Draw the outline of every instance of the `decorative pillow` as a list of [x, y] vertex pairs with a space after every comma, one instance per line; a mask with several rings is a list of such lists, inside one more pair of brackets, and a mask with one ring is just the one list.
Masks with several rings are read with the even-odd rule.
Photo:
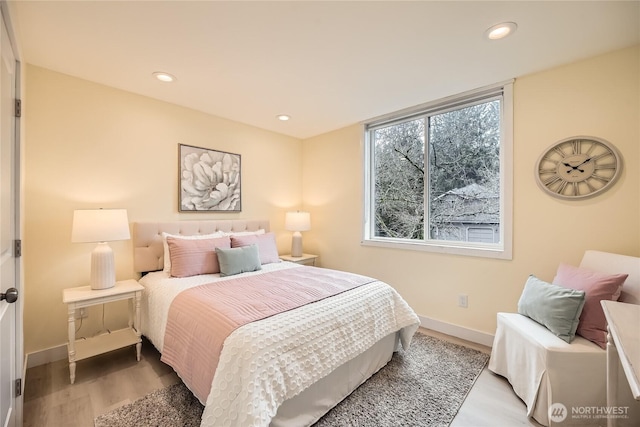
[[262, 235], [249, 235], [245, 236], [231, 237], [231, 247], [243, 247], [253, 244], [257, 245], [260, 258], [261, 264], [275, 263], [280, 261], [276, 245], [275, 234], [270, 232]]
[[606, 349], [607, 338], [607, 323], [600, 302], [602, 300], [610, 300], [615, 301], [619, 298], [623, 285], [629, 274], [618, 274], [612, 275], [598, 272], [581, 267], [576, 267], [565, 264], [560, 264], [555, 277], [552, 283], [565, 287], [586, 292], [586, 298], [583, 310], [580, 316], [579, 323], [576, 333]]
[[550, 331], [569, 344], [574, 338], [585, 300], [585, 292], [566, 288], [545, 282], [530, 274], [518, 303], [518, 312], [547, 327]]
[[220, 272], [218, 258], [215, 252], [215, 247], [230, 248], [231, 246], [230, 237], [224, 237], [209, 239], [181, 239], [168, 236], [166, 240], [168, 245], [171, 261], [170, 274], [174, 277], [187, 277], [202, 274], [212, 274]]
[[220, 277], [235, 275], [240, 273], [256, 271], [261, 269], [261, 265], [257, 245], [251, 245], [242, 247], [226, 249], [220, 248], [215, 249], [218, 258], [220, 269]]
[[178, 239], [190, 240], [194, 240], [216, 238], [226, 236], [223, 232], [220, 231], [209, 234], [197, 235], [175, 235], [164, 232], [162, 233], [163, 245], [163, 256], [164, 266], [163, 271], [169, 273], [171, 272], [171, 266], [170, 255], [167, 243], [167, 238], [172, 237]]

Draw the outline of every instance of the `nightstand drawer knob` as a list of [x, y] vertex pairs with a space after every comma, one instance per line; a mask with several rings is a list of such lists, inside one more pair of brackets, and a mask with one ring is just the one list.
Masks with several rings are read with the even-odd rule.
[[9, 303], [14, 303], [18, 298], [18, 290], [15, 288], [9, 288], [6, 293], [0, 293], [0, 301], [5, 300]]

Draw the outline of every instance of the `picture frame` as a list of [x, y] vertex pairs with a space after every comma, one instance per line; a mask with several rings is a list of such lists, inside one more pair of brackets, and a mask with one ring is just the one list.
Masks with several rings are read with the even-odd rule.
[[241, 155], [212, 149], [179, 144], [179, 212], [241, 212]]

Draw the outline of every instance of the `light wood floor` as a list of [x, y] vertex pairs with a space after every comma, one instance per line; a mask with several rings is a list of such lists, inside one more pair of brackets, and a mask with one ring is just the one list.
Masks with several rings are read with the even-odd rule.
[[[477, 380], [450, 426], [451, 427], [497, 427], [530, 426], [541, 427], [541, 425], [533, 419], [526, 416], [526, 406], [517, 396], [506, 379], [491, 372], [486, 367]], [[433, 331], [420, 328], [421, 332], [490, 354], [491, 348]]]
[[[141, 362], [136, 362], [134, 346], [78, 362], [75, 385], [69, 384], [69, 371], [66, 359], [28, 369], [25, 382], [24, 399], [24, 427], [91, 427], [96, 416], [136, 400], [155, 390], [179, 381], [177, 375], [166, 365], [161, 362], [159, 354], [148, 341], [143, 341]], [[527, 418], [525, 405], [514, 393], [506, 380], [490, 372], [485, 367], [450, 427], [541, 426], [534, 421]], [[434, 332], [422, 329], [422, 332], [489, 353], [490, 348]]]

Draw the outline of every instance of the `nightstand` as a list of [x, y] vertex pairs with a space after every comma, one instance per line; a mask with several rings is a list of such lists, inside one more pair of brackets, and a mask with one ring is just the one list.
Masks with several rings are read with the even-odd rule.
[[[75, 380], [75, 370], [77, 361], [131, 345], [136, 345], [137, 360], [140, 360], [142, 341], [139, 327], [140, 321], [140, 307], [141, 293], [144, 288], [135, 280], [124, 280], [116, 283], [114, 287], [100, 290], [92, 290], [90, 286], [63, 289], [63, 302], [68, 305], [68, 353], [71, 385]], [[112, 302], [121, 300], [129, 300], [129, 316], [128, 327], [97, 336], [76, 340], [75, 336], [76, 330], [76, 310], [90, 306]]]
[[316, 259], [318, 258], [318, 255], [308, 254], [303, 253], [301, 257], [294, 257], [289, 254], [279, 256], [280, 260], [292, 262], [303, 265], [311, 266], [315, 266]]

